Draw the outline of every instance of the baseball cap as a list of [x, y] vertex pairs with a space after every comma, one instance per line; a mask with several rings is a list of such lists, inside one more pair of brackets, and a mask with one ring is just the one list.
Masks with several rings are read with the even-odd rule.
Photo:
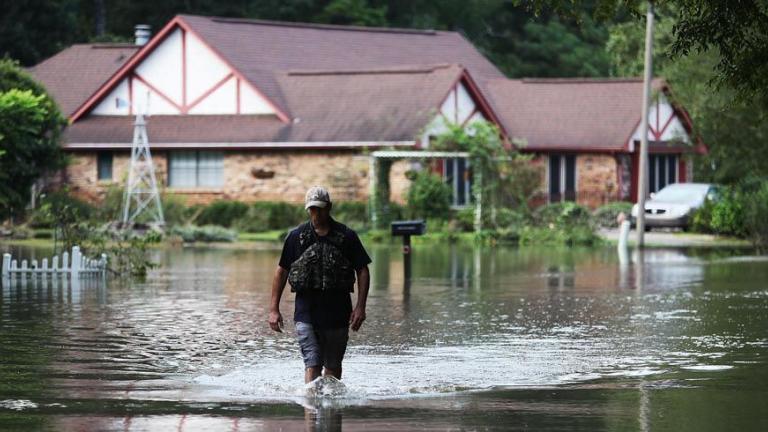
[[331, 200], [328, 191], [324, 187], [320, 186], [314, 186], [309, 188], [306, 194], [305, 199], [305, 209], [312, 207], [319, 207], [323, 208], [330, 204]]

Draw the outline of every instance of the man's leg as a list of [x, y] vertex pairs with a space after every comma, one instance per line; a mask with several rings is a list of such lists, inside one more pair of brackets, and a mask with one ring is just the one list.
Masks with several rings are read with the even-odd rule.
[[342, 367], [340, 366], [335, 369], [331, 369], [327, 367], [324, 368], [323, 372], [323, 376], [329, 376], [329, 375], [334, 377], [337, 379], [341, 380], [342, 376]]
[[305, 383], [308, 383], [313, 381], [320, 376], [321, 372], [321, 368], [320, 366], [317, 366], [313, 367], [307, 367], [305, 370]]
[[325, 367], [323, 373], [324, 376], [332, 376], [340, 380], [342, 377], [342, 362], [346, 349], [349, 329], [345, 326], [344, 328], [323, 330], [322, 338], [323, 344], [323, 363]]
[[300, 349], [305, 366], [305, 383], [308, 383], [320, 376], [322, 368], [322, 351], [315, 331], [312, 325], [307, 323], [296, 322], [296, 331]]

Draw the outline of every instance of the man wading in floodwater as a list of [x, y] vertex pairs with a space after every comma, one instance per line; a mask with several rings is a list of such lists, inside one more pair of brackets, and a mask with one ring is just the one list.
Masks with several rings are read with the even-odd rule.
[[[273, 279], [269, 320], [271, 330], [282, 332], [283, 319], [278, 307], [286, 282], [290, 283], [292, 292], [296, 293], [294, 318], [297, 335], [305, 367], [305, 383], [311, 382], [322, 374], [342, 379], [342, 362], [348, 339], [349, 328], [358, 331], [366, 317], [365, 311], [369, 284], [368, 265], [371, 261], [355, 232], [351, 229], [331, 218], [332, 203], [326, 188], [315, 186], [306, 191], [305, 208], [309, 214], [309, 220], [291, 231], [285, 241], [280, 260]], [[351, 295], [357, 275], [358, 292], [356, 307], [352, 309]]]

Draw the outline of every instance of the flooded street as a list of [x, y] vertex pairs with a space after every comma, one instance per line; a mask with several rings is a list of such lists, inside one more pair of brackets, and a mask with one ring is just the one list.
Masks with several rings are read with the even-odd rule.
[[[415, 246], [412, 281], [404, 283], [401, 250], [395, 246], [369, 245], [372, 278], [366, 322], [360, 332], [351, 334], [344, 366], [345, 393], [335, 398], [308, 399], [303, 384], [303, 367], [293, 332], [293, 297], [287, 288], [280, 308], [286, 320], [286, 333], [273, 333], [266, 324], [271, 278], [279, 256], [279, 246], [250, 250], [180, 248], [154, 251], [161, 265], [143, 282], [84, 280], [78, 285], [37, 279], [3, 285], [0, 301], [0, 430], [34, 430], [405, 430], [583, 429], [588, 430], [768, 430], [768, 257], [750, 255], [751, 251], [649, 250], [622, 266], [614, 248], [594, 249], [483, 248], [438, 244]], [[46, 251], [14, 249], [14, 254], [42, 258]]]

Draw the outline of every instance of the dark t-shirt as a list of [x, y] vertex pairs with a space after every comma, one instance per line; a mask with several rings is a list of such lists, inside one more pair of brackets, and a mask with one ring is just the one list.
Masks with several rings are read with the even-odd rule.
[[[351, 297], [348, 292], [338, 291], [320, 291], [310, 290], [306, 292], [296, 294], [294, 320], [298, 322], [305, 322], [319, 328], [337, 328], [349, 326], [349, 320], [352, 310]], [[331, 219], [331, 230], [347, 230], [342, 247], [342, 253], [350, 262], [356, 271], [371, 263], [371, 259], [366, 252], [357, 234], [351, 229], [346, 227]], [[279, 264], [284, 270], [289, 270], [292, 263], [300, 257], [300, 247], [299, 242], [300, 226], [291, 231], [285, 240]], [[325, 241], [325, 236], [318, 236], [319, 241]]]

